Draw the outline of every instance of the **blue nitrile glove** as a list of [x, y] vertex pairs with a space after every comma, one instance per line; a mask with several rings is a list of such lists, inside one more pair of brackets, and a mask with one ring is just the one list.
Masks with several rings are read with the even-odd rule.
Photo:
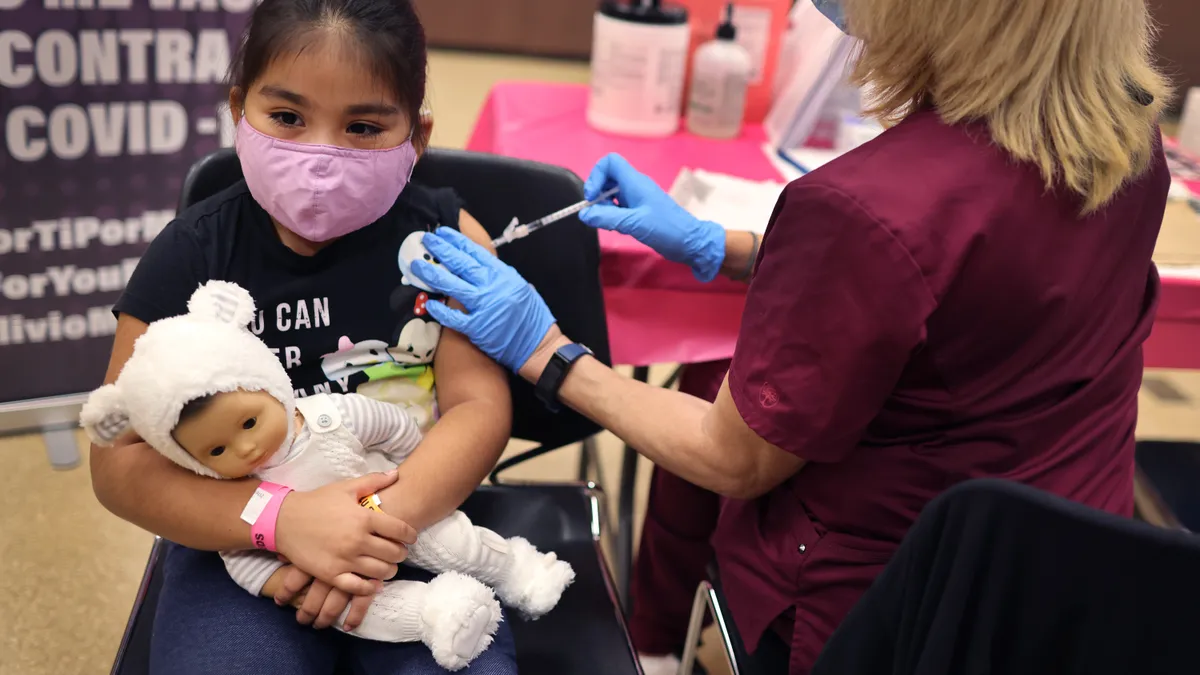
[[425, 307], [432, 317], [441, 324], [464, 335], [491, 358], [515, 372], [528, 361], [556, 321], [541, 296], [517, 271], [456, 230], [443, 227], [422, 237], [424, 246], [442, 265], [436, 266], [418, 258], [410, 267], [415, 276], [436, 291], [460, 301], [468, 313], [451, 308], [439, 301], [429, 301]]
[[690, 266], [697, 279], [707, 282], [716, 277], [725, 258], [725, 231], [719, 224], [700, 220], [681, 207], [651, 179], [635, 169], [619, 154], [609, 154], [602, 158], [593, 169], [584, 186], [585, 199], [591, 200], [612, 187], [619, 187], [617, 199], [621, 205], [601, 204], [588, 207], [580, 213], [580, 219], [589, 226], [627, 234], [647, 245], [669, 260]]

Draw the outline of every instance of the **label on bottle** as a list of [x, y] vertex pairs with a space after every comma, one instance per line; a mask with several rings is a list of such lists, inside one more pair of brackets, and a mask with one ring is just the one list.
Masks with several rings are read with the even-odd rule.
[[770, 41], [772, 14], [771, 10], [766, 8], [742, 6], [734, 4], [733, 23], [736, 28], [736, 41], [750, 54], [752, 67], [749, 80], [751, 85], [758, 85], [762, 80]]
[[688, 125], [693, 132], [712, 136], [731, 136], [736, 134], [742, 123], [748, 86], [745, 73], [734, 71], [704, 73], [698, 72], [692, 83], [692, 94], [689, 102]]
[[748, 84], [744, 75], [736, 72], [729, 72], [722, 79], [722, 89], [717, 118], [721, 126], [740, 126], [743, 120]]

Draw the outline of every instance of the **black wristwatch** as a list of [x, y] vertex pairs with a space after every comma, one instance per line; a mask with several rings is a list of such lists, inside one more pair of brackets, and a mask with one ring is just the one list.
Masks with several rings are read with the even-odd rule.
[[571, 368], [580, 357], [594, 354], [591, 350], [582, 344], [572, 343], [559, 348], [554, 354], [535, 385], [536, 397], [552, 412], [558, 412], [561, 408], [558, 398], [559, 392], [564, 381]]

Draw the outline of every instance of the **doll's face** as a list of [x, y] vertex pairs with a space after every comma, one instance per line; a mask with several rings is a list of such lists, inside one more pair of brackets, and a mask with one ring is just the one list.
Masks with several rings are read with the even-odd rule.
[[280, 449], [287, 437], [288, 422], [285, 407], [270, 394], [260, 391], [239, 391], [215, 394], [200, 411], [178, 425], [172, 434], [176, 442], [201, 463], [226, 478], [238, 478], [248, 476]]

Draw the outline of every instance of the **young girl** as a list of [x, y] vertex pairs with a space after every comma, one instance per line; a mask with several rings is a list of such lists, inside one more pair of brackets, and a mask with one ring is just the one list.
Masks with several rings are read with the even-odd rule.
[[[312, 489], [342, 479], [394, 468], [411, 454], [422, 438], [415, 418], [398, 405], [355, 394], [318, 394], [296, 400], [286, 370], [266, 345], [247, 330], [256, 310], [248, 291], [227, 281], [208, 281], [190, 297], [187, 314], [153, 322], [142, 335], [116, 381], [92, 392], [81, 412], [81, 424], [95, 443], [104, 447], [129, 429], [173, 462], [200, 475], [230, 479], [252, 476], [265, 482], [263, 494]], [[423, 642], [439, 664], [450, 671], [462, 669], [491, 643], [501, 615], [496, 597], [531, 619], [550, 612], [575, 576], [569, 564], [517, 537], [507, 539], [490, 530], [474, 526], [466, 515], [458, 511], [421, 532], [410, 550], [409, 563], [439, 575], [430, 583], [408, 580], [384, 582], [355, 635], [385, 642]], [[268, 550], [222, 551], [221, 555], [233, 580], [252, 595], [274, 596], [286, 573], [286, 565]], [[257, 524], [267, 510], [242, 514]], [[380, 505], [369, 496], [362, 505], [374, 509]], [[255, 532], [267, 535], [266, 521]], [[335, 627], [345, 630], [341, 616]]]
[[[216, 551], [253, 548], [250, 526], [239, 518], [259, 483], [255, 480], [217, 481], [179, 468], [137, 438], [124, 438], [112, 448], [92, 448], [91, 467], [96, 495], [113, 513], [179, 544], [168, 551], [151, 650], [152, 672], [195, 673], [332, 674], [339, 662], [373, 674], [442, 673], [423, 644], [371, 643], [325, 628], [352, 606], [344, 622], [351, 630], [361, 621], [379, 579], [390, 579], [417, 533], [455, 511], [494, 465], [508, 438], [511, 411], [504, 372], [457, 333], [431, 325], [424, 309], [425, 293], [406, 279], [397, 261], [407, 238], [440, 225], [457, 228], [480, 243], [489, 239], [452, 193], [407, 184], [413, 164], [425, 146], [430, 128], [420, 113], [425, 94], [426, 55], [423, 31], [408, 0], [264, 0], [254, 12], [232, 67], [230, 101], [245, 180], [185, 211], [154, 240], [116, 306], [118, 326], [106, 382], [113, 382], [149, 322], [185, 313], [188, 296], [207, 280], [231, 280], [249, 291], [260, 309], [250, 327], [282, 361], [297, 395], [353, 392], [366, 383], [429, 410], [434, 400], [440, 418], [394, 475], [375, 474], [285, 496], [279, 507], [275, 536], [278, 552], [297, 567], [275, 599], [281, 603], [304, 591], [302, 608], [294, 614], [244, 592], [228, 576]], [[511, 631], [503, 621], [492, 644], [464, 673], [515, 673]], [[360, 508], [358, 499], [377, 491], [386, 514]], [[418, 571], [404, 570], [405, 578], [429, 579]]]

